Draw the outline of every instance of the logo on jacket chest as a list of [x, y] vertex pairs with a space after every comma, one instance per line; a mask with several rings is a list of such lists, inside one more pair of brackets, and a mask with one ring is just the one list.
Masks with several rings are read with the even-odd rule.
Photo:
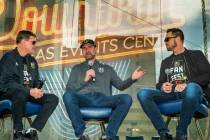
[[99, 67], [98, 70], [99, 73], [104, 73], [104, 68], [103, 67]]
[[29, 81], [33, 80], [32, 79], [31, 73], [29, 71], [27, 65], [24, 65], [23, 72], [24, 83], [27, 84], [29, 84]]

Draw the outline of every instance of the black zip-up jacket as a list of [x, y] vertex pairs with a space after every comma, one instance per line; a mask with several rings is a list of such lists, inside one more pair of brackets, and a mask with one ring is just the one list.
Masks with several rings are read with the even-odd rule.
[[[187, 64], [189, 68], [189, 72], [187, 74], [189, 83], [190, 82], [194, 82], [200, 85], [204, 91], [204, 93], [208, 94], [209, 91], [208, 86], [209, 82], [210, 84], [210, 65], [208, 61], [200, 50], [189, 50], [185, 49], [185, 51], [180, 55], [184, 55]], [[172, 55], [163, 60], [161, 64], [159, 80], [156, 86], [157, 89], [161, 89], [163, 83], [166, 82], [167, 82], [167, 76], [165, 72], [165, 69], [170, 68], [171, 65], [173, 60], [174, 54], [172, 54]], [[189, 74], [190, 72], [190, 76]]]
[[30, 55], [26, 55], [25, 58], [28, 69], [28, 70], [31, 74], [32, 80], [30, 81], [29, 88], [28, 88], [24, 86], [23, 67], [23, 59], [22, 55], [21, 57], [16, 47], [16, 49], [6, 53], [2, 58], [0, 62], [0, 96], [2, 92], [24, 92], [29, 94], [30, 93], [30, 87], [31, 88], [38, 87], [40, 83], [39, 82], [38, 64], [37, 63], [35, 59], [35, 58]]

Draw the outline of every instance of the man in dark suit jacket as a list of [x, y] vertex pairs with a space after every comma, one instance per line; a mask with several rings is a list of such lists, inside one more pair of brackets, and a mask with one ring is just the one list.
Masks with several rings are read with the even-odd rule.
[[151, 121], [158, 132], [161, 140], [171, 140], [173, 139], [171, 134], [169, 134], [169, 130], [167, 126], [164, 122], [162, 117], [160, 111], [157, 106], [157, 103], [172, 100], [183, 99], [180, 115], [180, 120], [176, 129], [176, 135], [175, 140], [187, 140], [187, 128], [190, 123], [194, 113], [201, 102], [204, 94], [208, 89], [208, 85], [210, 82], [210, 66], [208, 61], [200, 50], [188, 50], [183, 46], [184, 40], [184, 34], [180, 29], [176, 28], [172, 28], [167, 30], [165, 41], [166, 47], [168, 51], [172, 51], [173, 53], [172, 55], [163, 60], [161, 64], [159, 80], [155, 87], [158, 89], [141, 89], [138, 94], [138, 98], [141, 104], [144, 111]]
[[[0, 96], [0, 100], [6, 99], [10, 99], [12, 102], [12, 114], [14, 126], [14, 139], [21, 140], [24, 138], [28, 138], [34, 140], [38, 140], [37, 134], [37, 130], [41, 131], [50, 116], [58, 103], [58, 98], [53, 94], [44, 94], [43, 88], [41, 90], [40, 83], [41, 85], [39, 78], [38, 65], [35, 59], [31, 54], [34, 52], [36, 41], [36, 35], [30, 31], [23, 30], [18, 33], [16, 40], [17, 48], [7, 53], [2, 57], [0, 65], [1, 71], [1, 80], [0, 88], [1, 92]], [[25, 106], [27, 101], [28, 101], [40, 104], [43, 106], [40, 112], [32, 124], [31, 128], [25, 131], [23, 129], [22, 119], [25, 113]]]

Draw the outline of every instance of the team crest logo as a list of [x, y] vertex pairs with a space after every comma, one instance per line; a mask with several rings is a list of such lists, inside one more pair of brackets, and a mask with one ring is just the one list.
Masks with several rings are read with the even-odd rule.
[[180, 62], [178, 61], [177, 60], [174, 64], [175, 68], [176, 67], [180, 66]]
[[104, 68], [103, 67], [99, 67], [98, 69], [99, 73], [103, 73], [104, 72]]
[[34, 69], [35, 69], [35, 63], [33, 62], [31, 62], [31, 68]]

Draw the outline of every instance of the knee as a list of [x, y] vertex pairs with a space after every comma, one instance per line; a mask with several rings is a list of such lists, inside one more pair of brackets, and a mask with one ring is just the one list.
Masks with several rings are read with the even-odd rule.
[[59, 101], [58, 97], [57, 96], [53, 94], [49, 94], [49, 101], [55, 105], [56, 107], [58, 105]]
[[130, 95], [126, 94], [121, 94], [120, 98], [120, 102], [125, 104], [129, 106], [133, 105], [132, 104], [132, 97]]
[[137, 97], [140, 102], [144, 102], [146, 100], [150, 97], [149, 92], [149, 90], [147, 89], [142, 89], [137, 93]]
[[199, 85], [195, 83], [190, 83], [187, 85], [186, 92], [186, 96], [185, 94], [186, 98], [192, 98], [190, 99], [196, 98], [194, 99], [198, 98], [199, 100], [199, 96], [200, 98], [202, 94], [202, 90], [200, 86], [201, 85]]
[[75, 99], [75, 94], [71, 92], [65, 92], [63, 96], [63, 100], [64, 104], [67, 104], [74, 101]]
[[194, 82], [190, 83], [187, 85], [187, 89], [190, 90], [194, 90], [202, 88], [199, 86], [201, 85], [199, 85], [196, 83], [192, 83]]

